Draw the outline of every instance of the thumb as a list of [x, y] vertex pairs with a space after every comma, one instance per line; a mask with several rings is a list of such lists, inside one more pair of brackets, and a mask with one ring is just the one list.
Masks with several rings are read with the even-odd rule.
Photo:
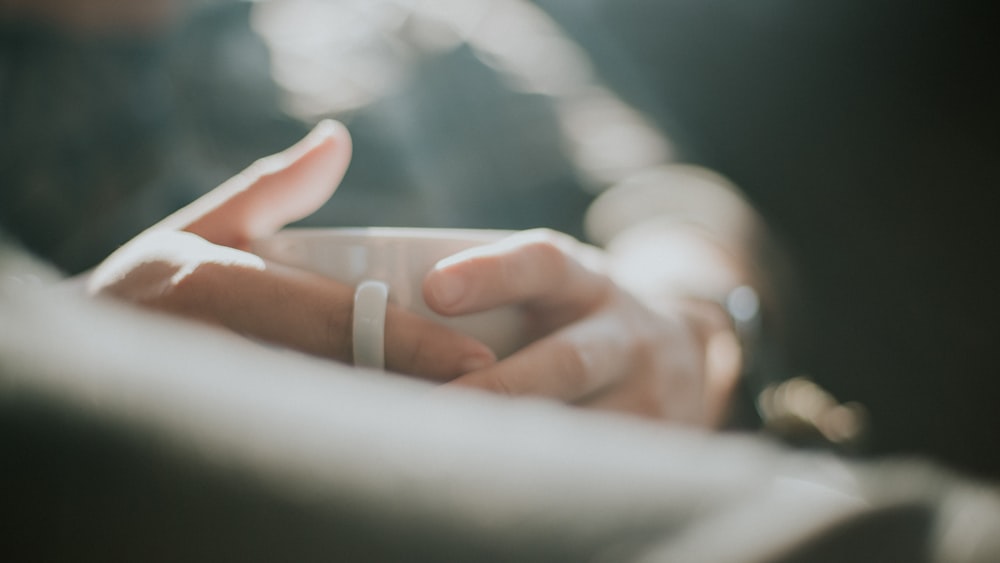
[[325, 120], [319, 124], [301, 141], [280, 153], [262, 159], [202, 197], [160, 222], [154, 229], [185, 230], [216, 244], [245, 249], [251, 240], [271, 234], [287, 224], [310, 215], [326, 202], [336, 189], [346, 172], [351, 156], [351, 139], [346, 129], [340, 122]]

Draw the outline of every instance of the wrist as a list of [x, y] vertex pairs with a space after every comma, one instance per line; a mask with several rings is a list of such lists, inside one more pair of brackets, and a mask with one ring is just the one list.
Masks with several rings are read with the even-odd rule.
[[683, 222], [653, 219], [632, 226], [624, 230], [607, 243], [606, 250], [609, 257], [610, 273], [615, 281], [655, 307], [658, 303], [671, 301], [679, 295], [697, 296], [714, 301], [720, 301], [735, 287], [751, 284], [750, 277], [742, 262], [697, 227]]
[[[795, 275], [784, 249], [758, 212], [728, 179], [706, 168], [683, 164], [670, 164], [648, 169], [621, 182], [602, 193], [593, 203], [587, 213], [585, 227], [590, 240], [613, 254], [627, 255], [620, 247], [633, 246], [642, 249], [644, 237], [648, 251], [629, 267], [640, 270], [638, 278], [660, 277], [682, 289], [689, 288], [718, 299], [742, 284], [753, 287], [767, 311], [770, 333], [775, 341], [781, 342], [796, 298]], [[673, 248], [659, 251], [648, 239], [657, 239], [656, 244], [672, 244], [685, 237], [688, 248], [698, 250], [684, 254], [682, 259], [672, 258]], [[673, 261], [674, 270], [650, 277], [643, 270], [662, 270], [666, 261]], [[700, 266], [713, 262], [713, 270], [709, 272]], [[687, 274], [681, 276], [683, 268], [694, 265]]]

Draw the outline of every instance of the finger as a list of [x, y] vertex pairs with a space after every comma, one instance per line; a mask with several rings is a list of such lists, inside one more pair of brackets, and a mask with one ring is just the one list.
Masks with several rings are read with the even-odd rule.
[[513, 396], [543, 396], [566, 402], [576, 401], [593, 394], [621, 380], [634, 368], [638, 357], [633, 352], [634, 341], [612, 314], [600, 314], [568, 327], [532, 344], [504, 360], [484, 369], [467, 374], [454, 380], [450, 385], [480, 389]]
[[385, 332], [385, 352], [386, 370], [413, 375], [440, 382], [450, 381], [464, 374], [496, 364], [496, 356], [490, 348], [476, 340], [406, 310], [390, 304], [387, 313]]
[[349, 134], [343, 125], [327, 119], [318, 125], [303, 140], [283, 152], [261, 159], [239, 174], [191, 204], [162, 221], [154, 229], [186, 230], [219, 245], [245, 249], [250, 240], [271, 234], [287, 224], [307, 216], [324, 204], [333, 193], [346, 172], [351, 157], [351, 143]]
[[672, 418], [666, 404], [658, 397], [655, 389], [651, 389], [646, 385], [618, 385], [575, 402], [577, 406], [589, 409], [629, 414], [657, 420], [664, 420]]
[[472, 313], [514, 303], [545, 309], [551, 314], [553, 309], [566, 308], [581, 316], [609, 295], [609, 280], [598, 271], [593, 256], [598, 252], [566, 235], [548, 230], [540, 229], [516, 234], [500, 242], [467, 250], [439, 262], [425, 278], [424, 297], [429, 306], [438, 313], [448, 315]]
[[[260, 261], [201, 262], [190, 271], [169, 262], [147, 263], [143, 267], [170, 281], [170, 288], [154, 298], [145, 300], [146, 305], [221, 325], [238, 333], [312, 354], [347, 362], [352, 362], [352, 320], [354, 288], [325, 277], [264, 263], [252, 255], [241, 253]], [[494, 363], [495, 357], [488, 347], [471, 338], [397, 307], [389, 306], [386, 315], [385, 351], [387, 369], [445, 382], [466, 372]]]
[[678, 317], [667, 323], [668, 317], [660, 317], [663, 324], [657, 323], [663, 332], [655, 333], [643, 344], [636, 345], [633, 352], [638, 360], [626, 379], [576, 402], [581, 407], [630, 413], [650, 418], [688, 424], [710, 426], [713, 402], [706, 389], [709, 377], [705, 344], [700, 334], [685, 328], [684, 321]]
[[664, 374], [651, 370], [630, 378], [627, 384], [614, 385], [600, 392], [577, 401], [577, 405], [585, 408], [613, 412], [625, 413], [658, 420], [668, 420], [675, 423], [699, 425], [707, 425], [701, 381], [694, 371], [672, 374], [668, 387]]

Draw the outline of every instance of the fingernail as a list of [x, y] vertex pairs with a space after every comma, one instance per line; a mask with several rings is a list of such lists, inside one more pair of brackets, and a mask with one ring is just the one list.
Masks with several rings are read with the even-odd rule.
[[347, 128], [340, 122], [332, 119], [324, 119], [317, 124], [308, 135], [310, 137], [314, 137], [318, 139], [323, 139], [334, 136], [338, 130], [343, 130]]
[[292, 162], [323, 142], [325, 139], [331, 136], [334, 130], [341, 126], [332, 120], [328, 119], [324, 119], [300, 140], [280, 153], [283, 157], [286, 167], [288, 162]]
[[438, 305], [445, 307], [449, 307], [459, 302], [463, 296], [465, 291], [465, 283], [461, 276], [444, 273], [437, 273], [432, 283], [432, 293]]
[[470, 373], [476, 371], [489, 367], [495, 363], [495, 359], [491, 356], [474, 355], [466, 358], [461, 361], [459, 365], [459, 369], [462, 374]]

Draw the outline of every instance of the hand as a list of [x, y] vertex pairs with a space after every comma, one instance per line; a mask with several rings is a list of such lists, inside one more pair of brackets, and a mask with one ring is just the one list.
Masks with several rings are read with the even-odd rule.
[[[251, 240], [271, 234], [284, 225], [307, 216], [328, 200], [345, 173], [352, 153], [349, 135], [341, 124], [328, 121], [319, 125], [308, 137], [286, 151], [261, 160], [211, 192], [133, 239], [103, 262], [90, 276], [87, 289], [93, 294], [109, 295], [155, 309], [216, 324], [248, 336], [341, 361], [351, 361], [353, 289], [327, 278], [269, 264], [246, 250]], [[445, 381], [463, 373], [462, 365], [492, 363], [495, 357], [485, 345], [391, 305], [386, 313], [386, 369]]]
[[725, 312], [705, 303], [681, 298], [663, 299], [654, 305], [642, 301], [616, 284], [606, 272], [609, 262], [602, 251], [555, 232], [538, 230], [518, 233], [496, 244], [472, 249], [440, 262], [425, 280], [424, 297], [431, 308], [445, 316], [470, 313], [508, 304], [519, 304], [527, 311], [536, 341], [499, 363], [457, 378], [450, 384], [514, 395], [543, 396], [590, 407], [631, 412], [645, 416], [707, 426], [719, 425], [739, 369], [739, 347]]

